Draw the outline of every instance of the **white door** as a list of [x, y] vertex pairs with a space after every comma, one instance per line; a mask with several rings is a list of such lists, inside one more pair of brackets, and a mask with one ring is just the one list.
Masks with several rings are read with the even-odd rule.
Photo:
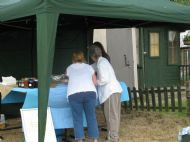
[[137, 56], [136, 49], [136, 32], [135, 28], [127, 28], [123, 29], [107, 29], [106, 31], [107, 45], [107, 49], [108, 53], [110, 56], [111, 60], [111, 64], [112, 64], [116, 74], [117, 78], [121, 81], [125, 81], [129, 87], [137, 87], [138, 89], [137, 70], [137, 61], [136, 54]]

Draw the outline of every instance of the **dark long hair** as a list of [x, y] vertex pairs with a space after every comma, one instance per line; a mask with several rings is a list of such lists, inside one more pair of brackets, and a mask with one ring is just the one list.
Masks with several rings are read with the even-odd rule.
[[92, 44], [94, 45], [101, 49], [102, 53], [102, 57], [106, 58], [109, 62], [111, 61], [110, 58], [110, 56], [106, 53], [104, 48], [102, 44], [99, 42], [97, 41]]

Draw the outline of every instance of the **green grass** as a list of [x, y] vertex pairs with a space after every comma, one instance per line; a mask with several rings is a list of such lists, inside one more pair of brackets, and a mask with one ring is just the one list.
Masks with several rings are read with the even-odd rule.
[[[183, 96], [182, 99], [182, 108], [185, 108], [181, 110], [183, 111], [182, 112], [178, 112], [178, 109], [175, 109], [175, 113], [174, 111], [173, 113], [171, 109], [168, 109], [168, 111], [165, 111], [165, 109], [166, 108], [162, 108], [162, 111], [159, 111], [158, 107], [155, 112], [156, 112], [160, 113], [164, 115], [164, 114], [177, 116], [178, 117], [185, 117], [189, 116], [187, 114], [187, 100], [185, 96]], [[178, 106], [178, 100], [175, 96], [175, 106]], [[171, 100], [170, 98], [168, 104], [170, 108], [171, 106]], [[141, 111], [140, 105], [140, 101], [138, 101], [139, 110]], [[164, 100], [162, 100], [162, 106], [164, 107]], [[154, 112], [153, 109], [150, 109], [150, 112]], [[156, 98], [156, 103], [158, 106], [158, 101]], [[124, 105], [121, 107], [123, 107], [123, 111], [125, 111]], [[150, 104], [152, 107], [151, 101]], [[146, 111], [146, 108], [143, 110]], [[136, 111], [135, 108], [134, 111]], [[130, 112], [130, 110], [127, 111]]]
[[[178, 112], [178, 109], [175, 110], [175, 112], [172, 112], [171, 109], [169, 111], [165, 111], [164, 108], [161, 113], [160, 111], [160, 113], [164, 115], [164, 114], [177, 116], [178, 117], [187, 117], [188, 116], [187, 113], [187, 102], [186, 98], [183, 98], [182, 101], [182, 108], [186, 108], [181, 110], [183, 111], [182, 112]], [[178, 102], [176, 99], [175, 102], [176, 106], [178, 103]], [[158, 109], [155, 111], [159, 112], [159, 110]]]

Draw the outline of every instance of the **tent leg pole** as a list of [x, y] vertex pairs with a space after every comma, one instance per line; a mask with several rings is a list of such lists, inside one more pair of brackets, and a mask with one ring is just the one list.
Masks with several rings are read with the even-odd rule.
[[45, 11], [47, 12], [37, 14], [37, 58], [38, 86], [38, 135], [38, 142], [44, 142], [45, 136], [46, 121], [47, 111], [48, 102], [49, 96], [50, 76], [52, 73], [53, 61], [54, 57], [55, 43], [57, 29], [57, 25], [59, 14], [59, 13], [49, 11]]

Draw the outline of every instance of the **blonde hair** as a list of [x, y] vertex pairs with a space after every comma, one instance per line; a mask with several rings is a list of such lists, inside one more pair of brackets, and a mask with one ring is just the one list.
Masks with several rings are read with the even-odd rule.
[[85, 61], [84, 53], [80, 51], [77, 51], [73, 53], [73, 55], [72, 59], [74, 63], [80, 62], [78, 63], [84, 63]]

